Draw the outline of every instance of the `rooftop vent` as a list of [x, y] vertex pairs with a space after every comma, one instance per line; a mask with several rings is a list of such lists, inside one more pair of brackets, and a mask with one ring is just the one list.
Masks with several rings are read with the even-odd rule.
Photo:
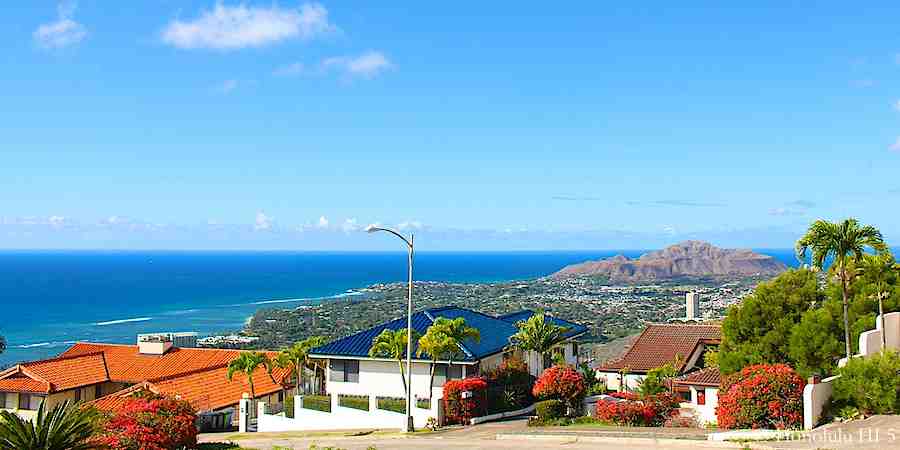
[[163, 355], [173, 347], [180, 347], [187, 348], [196, 347], [198, 334], [193, 332], [164, 332], [160, 333], [140, 334], [137, 337], [137, 344], [139, 349], [139, 353], [150, 355]]

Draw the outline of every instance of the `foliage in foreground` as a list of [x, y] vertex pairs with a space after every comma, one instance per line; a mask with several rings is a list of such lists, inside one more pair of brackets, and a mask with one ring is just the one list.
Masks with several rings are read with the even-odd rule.
[[[471, 418], [481, 416], [486, 410], [485, 397], [484, 393], [487, 388], [487, 383], [483, 378], [477, 377], [473, 377], [460, 380], [451, 380], [446, 382], [444, 386], [444, 402], [447, 421], [450, 423], [458, 423], [467, 424]], [[467, 398], [463, 398], [463, 392], [471, 392], [472, 394]]]
[[716, 410], [718, 426], [727, 429], [749, 428], [754, 429], [797, 429], [802, 426], [803, 416], [802, 392], [806, 382], [791, 368], [785, 364], [764, 365], [747, 366], [738, 373], [725, 378], [719, 391], [718, 406]]
[[849, 411], [856, 409], [857, 413], [862, 415], [885, 414], [895, 414], [900, 412], [900, 375], [900, 355], [889, 351], [864, 358], [853, 358], [842, 368], [837, 371], [842, 376], [834, 381], [833, 388], [832, 404], [834, 409]]
[[595, 418], [604, 422], [627, 426], [661, 426], [669, 420], [677, 411], [679, 404], [676, 398], [669, 391], [660, 394], [641, 397], [637, 400], [633, 395], [622, 401], [602, 400], [597, 402], [594, 414]]
[[566, 366], [554, 366], [545, 370], [537, 380], [534, 386], [533, 391], [534, 396], [541, 399], [553, 399], [562, 401], [568, 407], [576, 410], [581, 407], [580, 403], [584, 398], [586, 394], [586, 389], [584, 381], [581, 374], [573, 368]]
[[185, 448], [195, 448], [197, 444], [196, 412], [188, 402], [149, 394], [128, 399], [118, 411], [107, 417], [97, 438], [97, 442], [112, 450], [177, 450]]
[[96, 410], [89, 408], [82, 408], [78, 405], [67, 402], [63, 402], [46, 411], [43, 403], [39, 406], [35, 420], [25, 420], [15, 414], [8, 411], [0, 411], [0, 450], [84, 450], [96, 448], [91, 440], [96, 430], [95, 426], [98, 416]]

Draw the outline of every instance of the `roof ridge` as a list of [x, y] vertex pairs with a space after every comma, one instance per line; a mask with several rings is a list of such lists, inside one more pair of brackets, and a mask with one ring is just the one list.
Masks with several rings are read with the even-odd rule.
[[188, 371], [166, 375], [164, 376], [153, 378], [149, 378], [145, 380], [146, 382], [153, 383], [168, 381], [172, 379], [179, 378], [186, 376], [192, 375], [203, 372], [220, 369], [228, 366], [229, 362], [224, 363], [219, 363], [205, 367], [200, 368], [196, 368]]
[[[66, 355], [49, 358], [41, 360], [30, 361], [19, 364], [23, 367], [30, 367], [42, 363], [67, 360], [91, 356], [96, 356], [100, 354], [101, 358], [104, 353], [103, 351], [95, 351], [93, 352], [81, 353], [73, 355]], [[105, 358], [104, 360], [104, 367], [105, 365]]]

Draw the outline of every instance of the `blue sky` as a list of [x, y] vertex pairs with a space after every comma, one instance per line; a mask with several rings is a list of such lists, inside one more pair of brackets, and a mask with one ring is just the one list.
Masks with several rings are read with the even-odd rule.
[[632, 6], [593, 2], [565, 5], [482, 2], [384, 4], [380, 2], [194, 1], [82, 2], [11, 2], [0, 19], [2, 54], [0, 128], [0, 248], [233, 248], [341, 250], [393, 248], [393, 242], [357, 232], [371, 221], [417, 231], [423, 249], [649, 248], [693, 237], [728, 246], [788, 247], [812, 219], [854, 216], [900, 241], [900, 218], [894, 206], [900, 199], [900, 30], [896, 25], [900, 4], [878, 1], [862, 8], [843, 2], [819, 3], [814, 7], [778, 2], [754, 2], [752, 6], [683, 6], [661, 1]]

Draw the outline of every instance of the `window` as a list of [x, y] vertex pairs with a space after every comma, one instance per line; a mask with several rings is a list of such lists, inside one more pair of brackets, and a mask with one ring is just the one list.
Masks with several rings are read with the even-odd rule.
[[101, 384], [97, 384], [94, 388], [94, 399], [98, 399], [102, 397], [102, 393]]
[[82, 399], [82, 390], [81, 388], [77, 388], [74, 392], [74, 401], [76, 402], [80, 402]]
[[30, 394], [19, 394], [19, 409], [32, 410], [38, 410], [45, 397], [41, 395]]
[[339, 382], [350, 382], [355, 383], [359, 382], [359, 360], [330, 360], [330, 381]]
[[4, 395], [5, 399], [3, 404], [0, 407], [7, 409], [16, 409], [18, 404], [18, 399], [16, 393], [5, 393]]
[[697, 404], [700, 405], [705, 405], [705, 400], [706, 396], [705, 394], [705, 390], [701, 391], [697, 390]]
[[449, 380], [458, 379], [462, 379], [462, 370], [464, 368], [460, 365], [436, 364], [435, 369], [435, 373], [433, 387], [441, 387]]

